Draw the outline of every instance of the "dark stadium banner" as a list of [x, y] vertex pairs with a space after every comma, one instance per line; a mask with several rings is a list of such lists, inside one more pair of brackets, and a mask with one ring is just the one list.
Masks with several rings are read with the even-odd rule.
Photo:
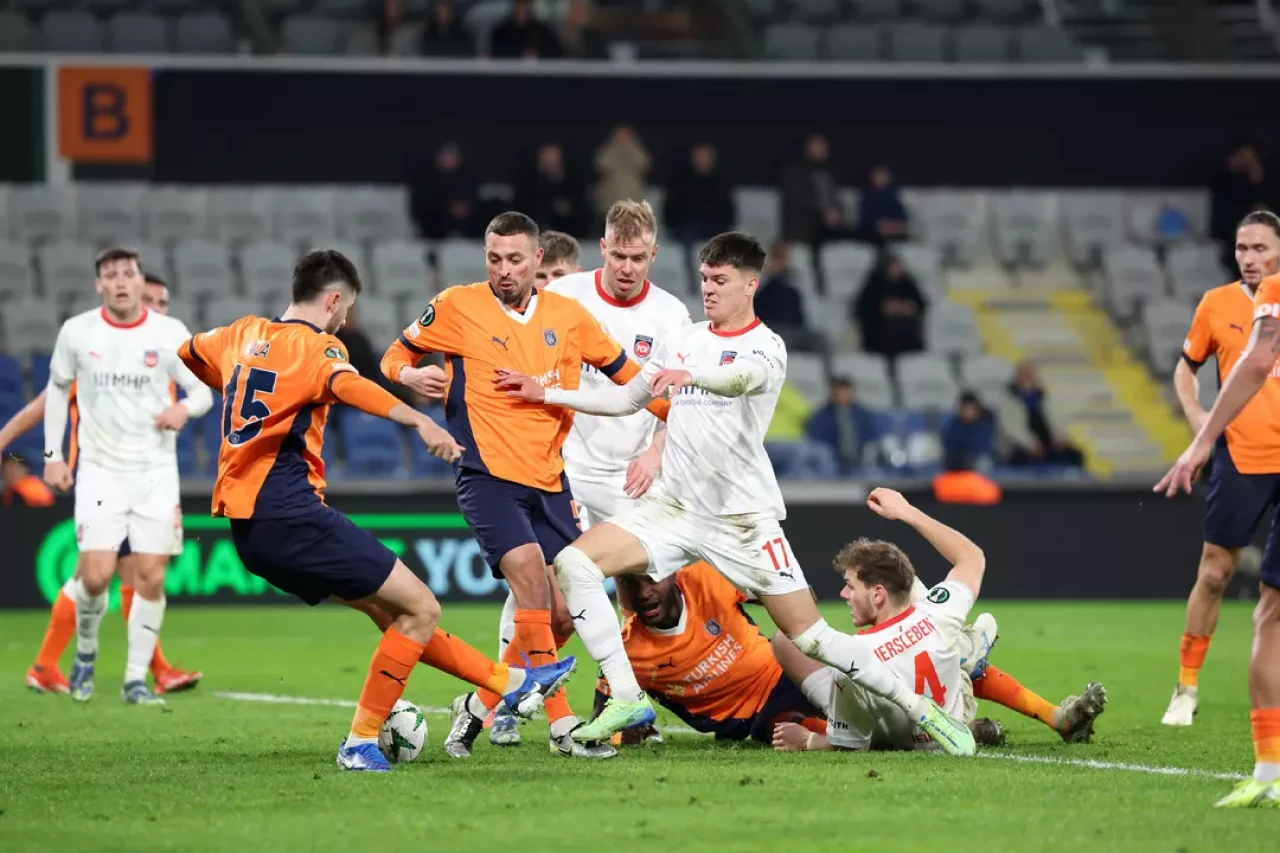
[[[783, 165], [797, 157], [806, 134], [821, 130], [832, 138], [834, 168], [844, 183], [859, 182], [872, 164], [887, 164], [905, 186], [1203, 186], [1233, 141], [1247, 137], [1266, 149], [1280, 139], [1280, 112], [1257, 107], [1274, 99], [1276, 84], [1272, 79], [1110, 79], [1102, 75], [1047, 79], [810, 78], [558, 76], [553, 75], [288, 73], [186, 69], [158, 71], [155, 79], [156, 139], [155, 179], [170, 182], [402, 182], [431, 160], [433, 149], [445, 140], [459, 143], [464, 159], [481, 181], [521, 181], [532, 168], [534, 147], [552, 141], [566, 145], [567, 161], [588, 179], [594, 178], [593, 153], [616, 124], [635, 125], [652, 154], [658, 184], [687, 163], [690, 145], [703, 140], [717, 145], [726, 176], [735, 184], [774, 184]], [[343, 157], [332, 157], [334, 133], [340, 135]]]
[[0, 69], [0, 104], [4, 104], [4, 116], [0, 123], [0, 183], [27, 183], [42, 180], [45, 166], [44, 155], [45, 118], [44, 113], [44, 69], [6, 67]]
[[[1145, 492], [1011, 493], [999, 507], [938, 506], [928, 495], [911, 496], [922, 508], [970, 535], [984, 549], [989, 561], [983, 598], [1060, 599], [1141, 599], [1184, 598], [1193, 582], [1200, 548], [1202, 504], [1197, 499], [1163, 500]], [[334, 498], [333, 503], [396, 552], [445, 601], [501, 600], [506, 586], [492, 578], [450, 495], [430, 495], [410, 498]], [[0, 532], [6, 547], [6, 578], [0, 589], [0, 608], [44, 607], [75, 568], [77, 551], [69, 501], [50, 509], [0, 509]], [[912, 556], [925, 582], [940, 581], [947, 567], [928, 545], [904, 526], [884, 521], [861, 506], [792, 503], [785, 526], [795, 554], [818, 593], [827, 600], [838, 597], [842, 581], [831, 569], [832, 557], [846, 541], [863, 536], [897, 540]], [[184, 553], [172, 562], [165, 591], [173, 603], [287, 602], [291, 600], [246, 571], [237, 557], [226, 521], [208, 517], [206, 499], [185, 501], [187, 538]], [[1236, 590], [1246, 592], [1252, 581], [1241, 577]]]

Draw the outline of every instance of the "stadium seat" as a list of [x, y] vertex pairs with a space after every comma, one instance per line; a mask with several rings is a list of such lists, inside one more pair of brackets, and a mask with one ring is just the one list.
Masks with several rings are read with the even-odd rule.
[[162, 244], [133, 240], [125, 241], [126, 245], [139, 253], [140, 263], [144, 273], [158, 276], [168, 284], [172, 279], [172, 266], [167, 249]]
[[781, 234], [781, 201], [779, 191], [771, 187], [736, 187], [733, 191], [734, 203], [737, 214], [737, 229], [754, 235], [767, 247]]
[[193, 428], [187, 428], [180, 431], [177, 436], [176, 447], [177, 459], [180, 475], [187, 477], [201, 476], [205, 473], [200, 466]]
[[204, 447], [206, 455], [212, 460], [216, 460], [222, 439], [222, 415], [223, 397], [215, 392], [213, 396], [213, 404], [209, 411], [196, 422], [194, 429], [200, 443]]
[[381, 46], [377, 29], [373, 24], [361, 24], [351, 28], [343, 46], [343, 53], [348, 56], [368, 57], [381, 55]]
[[104, 52], [106, 42], [104, 29], [101, 23], [88, 12], [75, 10], [60, 10], [48, 12], [41, 20], [40, 25], [42, 46], [45, 51], [67, 53], [88, 53], [92, 54]]
[[275, 236], [279, 240], [292, 246], [308, 248], [321, 244], [337, 236], [337, 224], [334, 211], [335, 201], [335, 191], [325, 188], [292, 187], [270, 191], [270, 206], [273, 218]]
[[[412, 472], [414, 476], [431, 477], [451, 476], [453, 468], [450, 464], [432, 455], [420, 439], [414, 434], [410, 433], [408, 437], [410, 449]], [[436, 423], [442, 427], [446, 426], [444, 408], [439, 405], [431, 405], [422, 410]]]
[[209, 194], [203, 188], [173, 185], [152, 186], [143, 200], [143, 218], [147, 235], [151, 240], [166, 243], [209, 236], [210, 229], [206, 220]]
[[26, 401], [26, 394], [24, 372], [21, 364], [18, 359], [8, 355], [0, 355], [0, 408], [7, 410], [22, 408]]
[[862, 19], [881, 21], [894, 21], [905, 17], [904, 0], [848, 0], [855, 16]]
[[403, 477], [408, 474], [403, 457], [402, 432], [396, 424], [379, 417], [354, 410], [343, 418], [341, 430], [343, 452], [349, 476], [380, 476]]
[[847, 378], [854, 384], [856, 397], [860, 404], [870, 409], [888, 409], [894, 406], [894, 391], [890, 376], [888, 362], [884, 356], [866, 353], [849, 353], [833, 357], [831, 369], [833, 377]]
[[777, 12], [775, 0], [744, 0], [746, 10], [750, 17], [757, 21], [773, 20], [776, 16]]
[[237, 293], [232, 272], [231, 258], [224, 244], [203, 239], [181, 241], [175, 246], [172, 254], [175, 288], [185, 299], [199, 299], [207, 296], [215, 299], [224, 298]]
[[344, 191], [336, 207], [337, 233], [347, 240], [366, 241], [409, 239], [413, 232], [409, 212], [408, 194], [404, 187], [365, 186]]
[[396, 28], [390, 35], [388, 42], [387, 56], [416, 57], [422, 55], [422, 38], [425, 27], [420, 21], [409, 21]]
[[1107, 283], [1106, 299], [1111, 310], [1121, 317], [1131, 317], [1141, 302], [1147, 299], [1163, 297], [1164, 293], [1164, 277], [1153, 252], [1149, 249], [1131, 245], [1124, 245], [1109, 248], [1104, 255], [1103, 266]]
[[1199, 386], [1199, 400], [1206, 411], [1210, 410], [1220, 388], [1219, 373], [1216, 357], [1212, 357], [1196, 372]]
[[145, 189], [140, 183], [78, 183], [76, 190], [76, 202], [79, 214], [80, 237], [96, 245], [119, 244], [131, 244], [136, 241], [142, 229], [141, 207]]
[[193, 11], [204, 3], [204, 0], [147, 0], [146, 7], [164, 16], [175, 16], [182, 13]]
[[[833, 22], [840, 18], [843, 11], [839, 0], [783, 0], [783, 4], [787, 18], [814, 24], [823, 24]], [[810, 55], [807, 59], [812, 59], [815, 55]]]
[[903, 195], [912, 216], [913, 228], [917, 223], [926, 243], [938, 249], [947, 263], [968, 267], [972, 264], [984, 234], [981, 199], [976, 193], [956, 190], [918, 191]]
[[1028, 20], [1032, 16], [1039, 14], [1039, 3], [1034, 0], [974, 0], [979, 16], [983, 19], [1005, 23], [1016, 23]]
[[365, 16], [369, 5], [363, 0], [315, 0], [312, 11], [330, 18], [349, 19], [357, 19]]
[[8, 301], [0, 305], [0, 319], [3, 323], [6, 352], [19, 356], [38, 352], [47, 353], [52, 351], [60, 327], [54, 307], [48, 301], [31, 296]]
[[885, 57], [885, 35], [878, 27], [856, 24], [837, 24], [827, 29], [826, 38], [826, 54], [831, 60], [857, 62], [879, 62]]
[[412, 301], [424, 302], [435, 293], [431, 273], [426, 260], [427, 246], [421, 242], [408, 240], [397, 240], [375, 244], [371, 255], [373, 276], [377, 292], [384, 297], [404, 297]]
[[[356, 306], [358, 326], [368, 337], [377, 351], [381, 351], [384, 347], [397, 338], [412, 318], [403, 316], [397, 310], [395, 303], [390, 299], [382, 296], [367, 294], [360, 297]], [[423, 306], [414, 305], [412, 310], [419, 311]]]
[[[1131, 239], [1144, 243], [1157, 244], [1202, 239], [1206, 235], [1209, 217], [1209, 196], [1206, 190], [1167, 189], [1163, 190], [1141, 190], [1127, 192], [1125, 199], [1126, 222]], [[1171, 239], [1159, 232], [1157, 224], [1163, 210], [1166, 206], [1183, 215], [1187, 219], [1188, 232], [1185, 236]]]
[[293, 15], [284, 20], [281, 31], [284, 50], [288, 53], [301, 56], [327, 56], [339, 54], [345, 26], [343, 22], [329, 18], [309, 15]]
[[1013, 380], [1014, 368], [1010, 363], [998, 357], [981, 354], [973, 354], [963, 359], [960, 365], [960, 374], [963, 388], [976, 393], [986, 406], [993, 407], [1002, 398], [1008, 394], [1008, 387]]
[[199, 300], [186, 298], [180, 295], [175, 294], [171, 291], [169, 310], [169, 314], [184, 323], [194, 332], [199, 330], [200, 323]]
[[1016, 57], [1024, 62], [1065, 63], [1077, 63], [1083, 59], [1083, 53], [1079, 45], [1064, 31], [1056, 27], [1045, 25], [1038, 25], [1022, 28], [1016, 32]]
[[116, 53], [157, 54], [169, 53], [172, 49], [172, 42], [169, 29], [169, 22], [163, 18], [146, 12], [121, 12], [110, 17], [107, 22], [107, 38], [110, 49]]
[[1193, 315], [1191, 307], [1183, 302], [1160, 299], [1146, 301], [1143, 307], [1142, 322], [1147, 341], [1149, 361], [1153, 372], [1160, 376], [1170, 376], [1178, 361]]
[[898, 384], [902, 395], [902, 403], [905, 408], [926, 411], [945, 411], [955, 407], [959, 393], [946, 360], [940, 356], [925, 353], [903, 355], [897, 360], [896, 367]]
[[888, 32], [890, 49], [889, 53], [892, 60], [899, 62], [937, 63], [944, 61], [946, 32], [944, 28], [935, 25], [918, 23], [907, 23], [891, 27]]
[[991, 198], [991, 214], [997, 255], [1000, 261], [1009, 266], [1030, 265], [1038, 268], [1047, 265], [1055, 243], [1055, 231], [1053, 225], [1053, 198], [1046, 193], [1016, 191], [996, 194]]
[[927, 2], [917, 4], [918, 13], [926, 20], [944, 23], [953, 23], [964, 18], [967, 12], [965, 0], [927, 0]]
[[1003, 28], [988, 24], [974, 24], [957, 28], [953, 35], [953, 56], [956, 62], [1005, 63], [1011, 59], [1011, 44], [1010, 33]]
[[1085, 191], [1081, 192], [1065, 192], [1060, 195], [1060, 209], [1067, 251], [1072, 262], [1078, 265], [1091, 265], [1099, 262], [1105, 249], [1118, 245], [1124, 241], [1123, 213], [1124, 202], [1122, 194], [1110, 191]]
[[930, 351], [952, 355], [966, 355], [978, 353], [982, 346], [982, 338], [978, 329], [973, 309], [968, 306], [945, 300], [941, 300], [931, 305], [926, 314], [926, 324], [925, 335], [926, 345]]
[[1235, 278], [1222, 267], [1216, 244], [1196, 243], [1182, 243], [1169, 248], [1165, 257], [1165, 266], [1169, 276], [1171, 291], [1175, 298], [1197, 302], [1206, 290], [1228, 282]]
[[227, 188], [212, 188], [207, 191], [207, 211], [210, 235], [227, 242], [245, 242], [262, 238], [273, 233], [273, 225], [270, 194], [266, 191], [248, 187], [231, 187]]
[[52, 300], [67, 301], [93, 291], [94, 272], [93, 267], [95, 251], [93, 246], [78, 241], [61, 240], [41, 246], [36, 253], [44, 295]]
[[822, 244], [819, 255], [819, 264], [827, 297], [837, 303], [831, 310], [840, 309], [847, 316], [849, 303], [861, 289], [868, 274], [875, 265], [876, 257], [874, 250], [864, 243], [848, 241]]
[[69, 239], [77, 236], [75, 199], [73, 189], [67, 186], [41, 185], [15, 186], [9, 194], [9, 217], [12, 236], [16, 241], [31, 243], [65, 238]]
[[40, 49], [40, 41], [36, 28], [26, 16], [15, 10], [0, 9], [0, 52], [31, 52]]
[[174, 45], [177, 52], [188, 54], [223, 54], [234, 53], [236, 47], [231, 24], [224, 15], [208, 12], [197, 12], [181, 15], [177, 20], [174, 32]]
[[914, 242], [896, 243], [892, 249], [893, 254], [900, 259], [907, 272], [914, 277], [921, 290], [928, 298], [935, 299], [941, 298], [947, 292], [947, 284], [942, 265], [940, 251], [933, 246]]
[[16, 243], [0, 239], [0, 298], [18, 298], [35, 295], [35, 275], [32, 265], [32, 254], [29, 247], [24, 243]]
[[[657, 256], [654, 260], [649, 271], [649, 279], [660, 287], [674, 294], [679, 294], [698, 289], [696, 282], [690, 283], [690, 256], [685, 246], [672, 239], [663, 241]], [[587, 258], [599, 256], [598, 248], [587, 243], [583, 253]]]
[[773, 59], [801, 61], [811, 61], [818, 56], [819, 29], [808, 24], [795, 22], [771, 24], [765, 28], [764, 39], [764, 49], [767, 56]]
[[818, 285], [817, 268], [811, 246], [803, 243], [789, 243], [791, 283], [802, 294], [807, 312], [813, 312], [823, 300]]
[[441, 289], [460, 284], [474, 283], [484, 278], [484, 246], [481, 240], [450, 239], [439, 244], [437, 251], [437, 267]]
[[202, 324], [204, 328], [210, 329], [229, 325], [246, 316], [262, 316], [260, 306], [237, 299], [215, 299], [208, 302], [204, 307]]
[[47, 353], [35, 353], [30, 356], [31, 384], [33, 395], [37, 395], [47, 387], [50, 373], [51, 356]]
[[282, 242], [271, 240], [260, 240], [245, 244], [237, 252], [242, 290], [248, 298], [260, 302], [282, 296], [292, 277], [292, 272], [296, 262], [297, 254], [290, 246]]
[[821, 357], [813, 354], [796, 352], [789, 355], [786, 380], [805, 396], [812, 405], [819, 406], [826, 402], [829, 396], [829, 391], [826, 370]]

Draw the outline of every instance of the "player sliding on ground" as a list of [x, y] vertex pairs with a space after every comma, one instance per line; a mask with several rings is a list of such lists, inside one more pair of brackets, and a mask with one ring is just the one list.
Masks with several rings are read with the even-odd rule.
[[[905, 682], [923, 686], [928, 696], [953, 716], [973, 725], [976, 714], [975, 685], [991, 680], [997, 702], [1010, 691], [1006, 676], [990, 667], [975, 684], [962, 664], [966, 649], [965, 620], [977, 598], [986, 567], [982, 551], [964, 535], [921, 512], [896, 491], [878, 487], [868, 498], [868, 507], [884, 518], [905, 522], [924, 537], [953, 566], [945, 581], [930, 589], [920, 601], [911, 601], [916, 575], [908, 556], [893, 543], [860, 539], [843, 548], [833, 565], [846, 581], [841, 596], [848, 604], [854, 625], [870, 625], [858, 634], [873, 646], [875, 658], [888, 664]], [[814, 705], [823, 709], [828, 722], [826, 735], [802, 729], [791, 722], [775, 727], [772, 743], [780, 750], [934, 749], [932, 739], [898, 706], [869, 691], [836, 668], [820, 666], [781, 637], [774, 641], [784, 668]], [[1097, 684], [1090, 684], [1081, 697], [1071, 697], [1048, 722], [1067, 740], [1087, 740], [1105, 703], [1105, 691]]]
[[591, 742], [655, 720], [654, 708], [636, 680], [625, 651], [618, 623], [604, 587], [605, 578], [644, 572], [660, 580], [699, 558], [712, 564], [737, 587], [759, 599], [781, 630], [805, 653], [841, 670], [870, 692], [896, 705], [952, 754], [972, 755], [976, 746], [969, 730], [926, 697], [915, 694], [892, 669], [875, 657], [871, 641], [835, 631], [821, 617], [780, 525], [786, 512], [763, 441], [786, 374], [785, 344], [754, 316], [753, 301], [766, 253], [751, 236], [733, 232], [714, 237], [700, 252], [703, 302], [708, 321], [681, 328], [660, 343], [639, 376], [623, 386], [571, 391], [545, 388], [527, 375], [501, 371], [498, 385], [519, 399], [601, 415], [627, 415], [670, 395], [668, 437], [662, 461], [663, 477], [636, 506], [587, 531], [555, 559], [555, 569], [578, 633], [610, 684], [612, 695], [601, 715], [572, 735]]
[[359, 376], [349, 362], [345, 346], [335, 337], [362, 288], [353, 263], [333, 250], [315, 250], [300, 260], [293, 274], [291, 303], [282, 317], [272, 320], [250, 317], [196, 336], [180, 347], [179, 356], [205, 384], [224, 390], [223, 433], [212, 503], [212, 515], [229, 518], [236, 550], [247, 570], [313, 606], [330, 597], [369, 614], [385, 632], [370, 665], [349, 734], [338, 750], [337, 763], [342, 769], [385, 772], [391, 768], [376, 744], [380, 728], [405, 688], [411, 669], [420, 661], [493, 692], [523, 717], [535, 713], [546, 695], [559, 689], [574, 667], [573, 657], [528, 671], [490, 661], [467, 644], [437, 628], [441, 608], [431, 591], [388, 548], [324, 502], [323, 436], [330, 405], [340, 402], [414, 429], [433, 455], [453, 463], [464, 450], [448, 433], [374, 383]]
[[[1255, 755], [1254, 774], [1217, 802], [1218, 807], [1280, 809], [1280, 516], [1273, 515], [1260, 573], [1260, 600], [1254, 614], [1254, 638], [1249, 670], [1250, 716]], [[1277, 381], [1277, 363], [1280, 358], [1280, 275], [1263, 278], [1254, 297], [1253, 323], [1248, 346], [1228, 375], [1208, 416], [1188, 448], [1153, 490], [1171, 497], [1181, 492], [1190, 493], [1195, 476], [1208, 460], [1219, 437], [1263, 388]], [[1269, 411], [1272, 429], [1278, 414]]]

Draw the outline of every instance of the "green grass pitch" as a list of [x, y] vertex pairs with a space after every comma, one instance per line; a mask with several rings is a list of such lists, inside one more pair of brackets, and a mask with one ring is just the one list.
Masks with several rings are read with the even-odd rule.
[[[22, 679], [44, 629], [45, 613], [3, 613], [0, 624], [0, 851], [180, 851], [529, 850], [815, 851], [1148, 851], [1152, 853], [1280, 851], [1280, 813], [1215, 811], [1210, 805], [1252, 767], [1246, 684], [1251, 608], [1228, 603], [1201, 678], [1201, 710], [1194, 728], [1174, 731], [1158, 725], [1176, 675], [1182, 608], [1178, 603], [990, 603], [1002, 634], [993, 662], [1054, 702], [1094, 679], [1106, 683], [1110, 702], [1093, 745], [1068, 747], [1043, 726], [985, 702], [981, 712], [1007, 724], [1010, 745], [969, 760], [914, 754], [779, 754], [750, 745], [720, 744], [696, 735], [670, 734], [664, 746], [629, 748], [609, 763], [574, 762], [549, 754], [544, 723], [527, 724], [520, 749], [493, 749], [483, 735], [472, 761], [451, 762], [439, 751], [447, 719], [433, 714], [423, 758], [386, 776], [343, 774], [333, 757], [351, 719], [349, 706], [251, 703], [218, 694], [237, 693], [352, 701], [357, 697], [377, 635], [363, 616], [331, 607], [172, 608], [163, 630], [165, 650], [176, 663], [204, 670], [207, 679], [195, 692], [171, 697], [167, 709], [125, 707], [118, 699], [125, 635], [118, 613], [104, 621], [97, 696], [89, 706], [27, 692]], [[489, 652], [494, 647], [497, 607], [445, 605], [444, 626]], [[405, 696], [427, 709], [444, 707], [464, 688], [447, 677], [419, 667]], [[586, 660], [570, 687], [575, 710], [588, 714], [595, 669]], [[839, 605], [827, 607], [832, 624], [848, 624]]]

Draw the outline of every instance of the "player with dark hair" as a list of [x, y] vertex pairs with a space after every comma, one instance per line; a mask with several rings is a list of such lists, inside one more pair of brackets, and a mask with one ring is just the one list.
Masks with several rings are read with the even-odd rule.
[[555, 559], [555, 569], [580, 637], [608, 681], [613, 694], [602, 713], [573, 737], [591, 741], [654, 722], [655, 714], [628, 661], [619, 627], [604, 586], [607, 577], [644, 573], [661, 580], [694, 560], [707, 560], [736, 587], [759, 598], [777, 625], [807, 654], [839, 668], [870, 691], [897, 705], [953, 754], [972, 755], [975, 743], [969, 730], [929, 699], [910, 690], [894, 671], [875, 658], [867, 641], [835, 631], [822, 619], [780, 524], [786, 511], [763, 440], [786, 375], [786, 345], [755, 316], [753, 301], [765, 259], [765, 249], [750, 235], [732, 231], [712, 238], [700, 251], [703, 303], [708, 321], [681, 328], [662, 341], [638, 377], [623, 386], [574, 390], [547, 388], [527, 375], [507, 374], [499, 385], [512, 397], [545, 406], [613, 416], [631, 414], [661, 398], [672, 399], [662, 463], [663, 476], [637, 505], [593, 527]]
[[580, 259], [581, 250], [578, 241], [570, 235], [555, 231], [546, 231], [541, 234], [539, 243], [544, 254], [535, 274], [535, 286], [541, 288], [551, 282], [581, 270]]
[[[1237, 567], [1241, 549], [1249, 544], [1267, 509], [1280, 498], [1280, 434], [1275, 419], [1280, 416], [1280, 385], [1268, 382], [1259, 395], [1249, 402], [1215, 445], [1205, 512], [1205, 535], [1196, 581], [1188, 600], [1185, 628], [1180, 645], [1180, 669], [1177, 684], [1161, 723], [1173, 726], [1191, 726], [1198, 707], [1198, 675], [1218, 621], [1222, 599]], [[1267, 210], [1245, 215], [1236, 231], [1235, 259], [1240, 271], [1240, 280], [1207, 291], [1199, 303], [1174, 373], [1174, 387], [1192, 432], [1198, 432], [1209, 416], [1200, 403], [1197, 372], [1207, 359], [1214, 355], [1220, 384], [1247, 349], [1257, 288], [1265, 276], [1280, 272], [1280, 218]]]
[[[438, 394], [430, 369], [414, 366], [428, 353], [444, 353], [447, 367], [446, 419], [450, 430], [465, 448], [456, 464], [457, 502], [494, 574], [506, 579], [515, 598], [514, 636], [502, 655], [507, 662], [554, 660], [558, 652], [552, 612], [562, 637], [572, 633], [573, 623], [563, 602], [555, 602], [548, 563], [581, 533], [560, 450], [574, 421], [571, 411], [552, 412], [510, 398], [494, 384], [497, 371], [515, 368], [546, 388], [578, 388], [584, 364], [593, 366], [615, 383], [626, 383], [639, 373], [638, 366], [578, 301], [557, 293], [534, 291], [534, 274], [542, 259], [537, 225], [526, 215], [511, 211], [495, 218], [485, 231], [486, 282], [450, 287], [440, 293], [387, 351], [381, 365], [385, 376], [427, 396]], [[546, 704], [554, 753], [604, 759], [617, 753], [606, 744], [579, 743], [569, 735], [579, 724], [563, 694], [550, 697]], [[474, 694], [455, 699], [446, 751], [456, 757], [467, 757], [483, 725], [485, 705]], [[654, 407], [662, 417], [666, 407]]]
[[441, 608], [429, 588], [382, 543], [325, 503], [322, 441], [330, 405], [340, 402], [414, 429], [433, 455], [452, 462], [465, 451], [447, 432], [373, 382], [359, 376], [348, 360], [345, 346], [335, 337], [362, 288], [353, 263], [335, 250], [315, 250], [300, 260], [293, 275], [291, 304], [279, 319], [248, 318], [196, 336], [180, 347], [181, 358], [208, 386], [224, 390], [223, 430], [212, 504], [213, 515], [229, 518], [236, 551], [249, 571], [314, 606], [329, 597], [368, 613], [385, 631], [373, 658], [349, 734], [338, 751], [337, 762], [342, 769], [385, 772], [391, 768], [377, 747], [378, 731], [403, 692], [412, 667], [420, 661], [492, 691], [523, 717], [535, 712], [545, 694], [557, 690], [573, 669], [573, 658], [527, 671], [490, 661], [469, 645], [437, 628]]

